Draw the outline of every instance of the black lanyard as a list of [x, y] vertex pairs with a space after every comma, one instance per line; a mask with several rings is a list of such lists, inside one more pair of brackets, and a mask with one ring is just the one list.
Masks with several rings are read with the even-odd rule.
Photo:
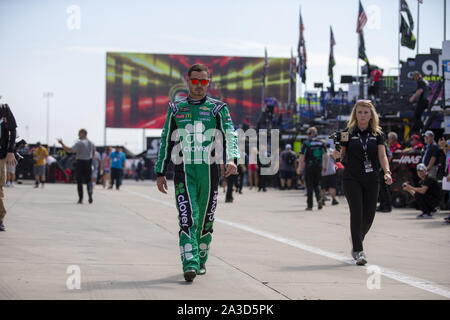
[[368, 160], [368, 153], [367, 153], [369, 137], [369, 134], [367, 134], [367, 137], [365, 142], [364, 143], [359, 132], [357, 134], [362, 145], [364, 151], [365, 159]]

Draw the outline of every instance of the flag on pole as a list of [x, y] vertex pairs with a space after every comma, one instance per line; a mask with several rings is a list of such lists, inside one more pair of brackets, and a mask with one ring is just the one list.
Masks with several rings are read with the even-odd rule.
[[290, 68], [290, 80], [289, 84], [288, 101], [288, 106], [292, 105], [291, 104], [292, 96], [292, 91], [295, 85], [296, 79], [295, 80], [296, 74], [296, 59], [293, 54], [293, 49], [291, 48]]
[[264, 62], [263, 73], [262, 82], [264, 87], [265, 85], [266, 74], [267, 76], [268, 74], [269, 63], [267, 53], [267, 48], [265, 48], [265, 53]]
[[331, 25], [330, 27], [330, 52], [328, 68], [328, 73], [330, 80], [330, 82], [333, 82], [333, 77], [334, 79], [333, 72], [333, 68], [335, 65], [336, 64], [334, 56], [334, 47], [336, 43], [332, 29]]
[[359, 35], [359, 58], [366, 62], [369, 66], [370, 64], [365, 51], [365, 45], [363, 33], [361, 32]]
[[413, 50], [415, 48], [416, 40], [415, 36], [412, 32], [412, 30], [402, 15], [401, 18], [400, 30], [401, 36], [401, 45]]
[[356, 32], [358, 33], [362, 33], [363, 29], [367, 22], [367, 17], [361, 3], [361, 1], [359, 1], [359, 11], [358, 15]]
[[301, 14], [301, 10], [300, 13], [299, 17], [300, 21], [300, 33], [298, 47], [298, 57], [299, 59], [298, 72], [304, 84], [306, 81], [306, 52], [305, 41], [303, 31], [304, 33], [304, 27]]
[[332, 28], [330, 25], [330, 52], [328, 68], [328, 72], [331, 90], [330, 90], [332, 95], [334, 96], [334, 91], [335, 93], [334, 86], [334, 81], [333, 68], [335, 65], [336, 64], [334, 56], [334, 47], [336, 43], [334, 37], [333, 30], [332, 32]]
[[409, 24], [410, 29], [413, 30], [414, 28], [414, 23], [413, 18], [408, 5], [406, 1], [407, 0], [401, 0], [400, 9], [401, 12], [406, 12], [408, 18]]
[[292, 48], [291, 47], [291, 51], [290, 68], [290, 81], [293, 83], [295, 83], [296, 67], [296, 60], [293, 54]]

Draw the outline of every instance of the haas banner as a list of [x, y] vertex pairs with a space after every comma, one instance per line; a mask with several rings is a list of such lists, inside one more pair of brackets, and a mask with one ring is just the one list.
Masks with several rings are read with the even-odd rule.
[[[208, 92], [211, 97], [225, 101], [229, 106], [235, 125], [244, 124], [250, 125], [256, 121], [261, 111], [261, 78], [264, 66], [264, 58], [217, 56], [204, 56], [157, 54], [127, 53], [109, 52], [107, 56], [106, 103], [106, 128], [162, 128], [166, 117], [168, 102], [188, 96], [187, 85], [184, 78], [189, 67], [193, 64], [198, 63], [205, 64], [209, 68], [211, 75], [211, 81]], [[267, 78], [265, 91], [268, 96], [272, 96], [283, 102], [287, 101], [289, 85], [290, 58], [269, 58], [270, 68]]]

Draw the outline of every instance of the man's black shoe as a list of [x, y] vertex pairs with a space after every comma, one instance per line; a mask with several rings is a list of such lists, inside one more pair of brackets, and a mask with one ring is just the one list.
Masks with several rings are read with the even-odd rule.
[[6, 230], [5, 226], [3, 222], [0, 222], [0, 231], [6, 231]]
[[384, 208], [380, 211], [386, 213], [393, 211], [392, 210], [391, 208], [390, 208]]
[[228, 203], [232, 203], [233, 201], [233, 199], [226, 199], [225, 202]]
[[377, 212], [383, 211], [385, 209], [381, 206], [378, 206], [376, 209]]
[[78, 204], [82, 204], [83, 202], [82, 198], [81, 200], [80, 198], [77, 203]]
[[89, 200], [88, 200], [90, 204], [94, 201], [93, 200], [92, 195], [89, 195]]
[[332, 205], [337, 205], [340, 203], [335, 199], [332, 200]]
[[197, 273], [195, 269], [193, 268], [188, 268], [184, 271], [184, 275], [185, 281], [190, 282], [192, 282], [194, 278], [195, 278]]
[[304, 210], [308, 211], [312, 211], [314, 209], [310, 207], [308, 207]]

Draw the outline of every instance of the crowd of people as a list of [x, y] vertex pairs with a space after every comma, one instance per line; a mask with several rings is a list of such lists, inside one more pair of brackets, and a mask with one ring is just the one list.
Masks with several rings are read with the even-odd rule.
[[[233, 190], [241, 194], [244, 186], [248, 186], [248, 190], [254, 190], [266, 192], [269, 186], [282, 190], [299, 189], [304, 189], [307, 196], [306, 210], [313, 210], [313, 202], [315, 198], [319, 211], [325, 205], [325, 201], [331, 200], [331, 206], [339, 203], [336, 195], [343, 195], [344, 166], [340, 151], [332, 148], [325, 140], [317, 138], [318, 132], [315, 127], [311, 127], [306, 131], [307, 137], [303, 142], [301, 149], [297, 155], [292, 149], [292, 145], [287, 143], [280, 152], [278, 173], [273, 176], [265, 176], [261, 174], [261, 165], [258, 155], [258, 149], [254, 147], [246, 157], [245, 164], [238, 165], [239, 173], [237, 178], [233, 177], [226, 179], [222, 178], [221, 183], [226, 193], [226, 202], [233, 202]], [[388, 161], [392, 163], [395, 154], [420, 156], [420, 162], [414, 166], [410, 180], [400, 181], [402, 189], [409, 200], [407, 205], [421, 210], [424, 206], [417, 205], [417, 198], [423, 193], [411, 192], [413, 188], [419, 188], [432, 198], [429, 203], [432, 209], [423, 211], [417, 218], [430, 218], [439, 207], [450, 209], [450, 191], [443, 190], [437, 181], [441, 179], [446, 179], [450, 182], [449, 166], [450, 162], [450, 140], [440, 139], [437, 143], [433, 131], [429, 130], [424, 133], [422, 137], [417, 134], [412, 135], [410, 139], [400, 144], [397, 132], [388, 132], [386, 141], [383, 143]], [[380, 183], [378, 198], [379, 205], [375, 209], [379, 212], [391, 212], [393, 207], [392, 192], [391, 188], [384, 183], [384, 179], [379, 179]], [[423, 187], [425, 180], [427, 185], [432, 184], [427, 192]], [[394, 180], [406, 178], [394, 176]], [[444, 220], [448, 223], [448, 217]], [[379, 170], [381, 176], [382, 170]], [[426, 179], [424, 175], [426, 171]]]

